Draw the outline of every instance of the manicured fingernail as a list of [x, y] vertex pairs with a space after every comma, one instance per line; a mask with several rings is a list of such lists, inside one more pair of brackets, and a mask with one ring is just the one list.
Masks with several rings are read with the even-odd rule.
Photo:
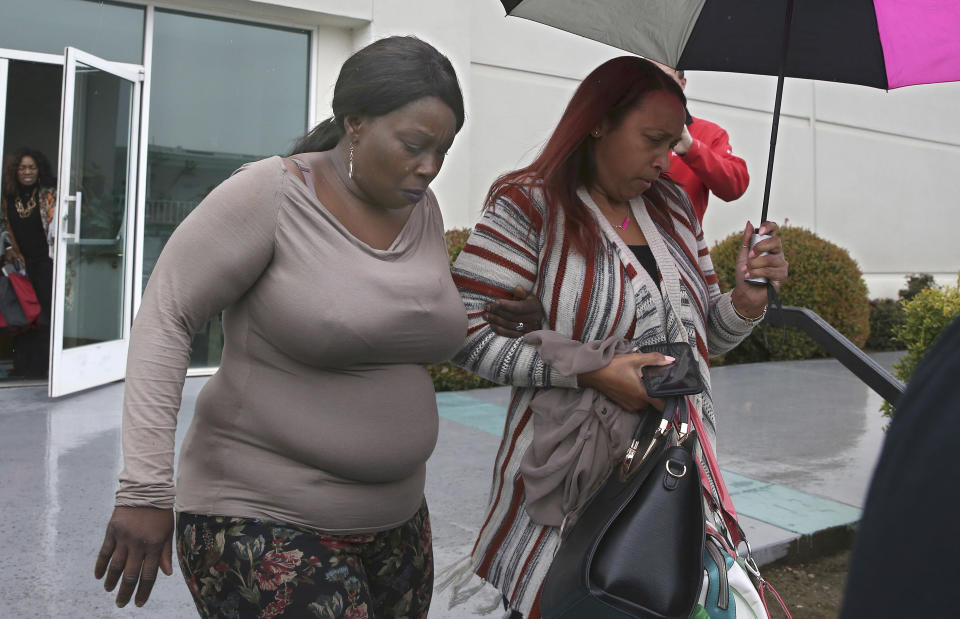
[[668, 363], [671, 363], [675, 361], [676, 360], [674, 357], [666, 355], [665, 358]]
[[485, 311], [482, 315], [483, 319], [486, 320], [488, 319], [488, 315]]
[[746, 278], [750, 278], [751, 276], [752, 275], [748, 272], [746, 272], [745, 275]]
[[747, 266], [746, 265], [742, 265], [740, 269], [743, 272], [745, 272], [747, 268]]
[[752, 250], [751, 250], [748, 255], [749, 258], [754, 258], [756, 255], [754, 251]]

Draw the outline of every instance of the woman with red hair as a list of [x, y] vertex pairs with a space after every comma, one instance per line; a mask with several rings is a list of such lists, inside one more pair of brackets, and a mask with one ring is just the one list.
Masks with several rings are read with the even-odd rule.
[[754, 227], [746, 223], [734, 291], [721, 294], [699, 222], [685, 193], [666, 176], [670, 151], [682, 136], [685, 96], [676, 82], [648, 60], [621, 56], [598, 67], [578, 87], [542, 153], [528, 166], [500, 177], [489, 191], [482, 216], [454, 266], [454, 277], [469, 315], [468, 338], [454, 361], [487, 379], [514, 386], [503, 438], [496, 458], [490, 501], [472, 554], [473, 570], [500, 590], [510, 608], [532, 618], [540, 617], [539, 591], [560, 540], [559, 527], [529, 513], [521, 461], [534, 436], [530, 399], [548, 389], [594, 388], [627, 411], [663, 408], [664, 402], [648, 396], [640, 377], [644, 366], [668, 363], [660, 353], [617, 354], [606, 367], [576, 375], [565, 375], [546, 362], [532, 343], [496, 335], [491, 326], [510, 327], [488, 309], [517, 286], [533, 290], [545, 309], [545, 329], [576, 342], [594, 342], [614, 336], [628, 340], [635, 346], [685, 341], [692, 348], [706, 389], [692, 399], [707, 431], [700, 439], [714, 442], [716, 417], [712, 401], [707, 358], [734, 348], [766, 314], [767, 289], [744, 282], [745, 277], [767, 277], [777, 289], [788, 273], [775, 223], [764, 221], [758, 232], [773, 235], [750, 250], [747, 246]]

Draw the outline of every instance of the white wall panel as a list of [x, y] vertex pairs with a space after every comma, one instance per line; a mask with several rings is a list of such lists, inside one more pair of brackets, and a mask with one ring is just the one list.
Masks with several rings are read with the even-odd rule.
[[[471, 32], [473, 61], [477, 63], [510, 68], [547, 75], [581, 79], [594, 68], [606, 60], [626, 54], [621, 50], [605, 45], [528, 20], [506, 16], [501, 4], [495, 0], [466, 0], [470, 6], [472, 27]], [[464, 0], [458, 0], [458, 4], [463, 4]]]
[[548, 139], [579, 82], [575, 80], [533, 74], [515, 70], [495, 68], [484, 65], [475, 65], [472, 70], [473, 94], [471, 102], [473, 131], [469, 201], [462, 225], [472, 225], [479, 215], [483, 200], [490, 185], [500, 174], [526, 165], [534, 159]]
[[817, 136], [818, 234], [849, 249], [865, 273], [877, 275], [916, 272], [948, 274], [960, 270], [960, 244], [957, 240], [960, 205], [956, 187], [957, 172], [960, 168], [960, 148], [828, 125], [819, 125]]
[[[775, 102], [777, 81], [775, 77], [730, 73], [699, 71], [685, 72], [687, 78], [686, 93], [689, 98], [701, 99], [728, 106], [768, 112], [772, 114]], [[809, 117], [812, 109], [813, 90], [810, 82], [806, 80], [789, 79], [785, 80], [781, 113], [790, 116]]]
[[[346, 28], [357, 28], [369, 22], [372, 17], [373, 0], [162, 0], [159, 4], [165, 8], [182, 8], [188, 11], [197, 11], [238, 18], [271, 21], [284, 25], [294, 25], [308, 28], [319, 25]], [[152, 0], [131, 0], [138, 4], [146, 4]]]
[[818, 119], [828, 122], [939, 142], [960, 145], [960, 83], [913, 86], [887, 92], [859, 86], [818, 82], [816, 89], [816, 106]]
[[335, 84], [342, 64], [353, 52], [353, 41], [349, 30], [329, 27], [319, 27], [316, 34], [317, 42], [317, 61], [315, 69], [316, 105], [316, 114], [317, 122], [321, 122], [332, 115], [332, 101]]
[[458, 75], [465, 102], [467, 121], [455, 140], [439, 176], [431, 185], [438, 198], [447, 228], [468, 223], [463, 215], [466, 211], [470, 181], [470, 145], [473, 133], [476, 129], [469, 103], [471, 99], [470, 69], [471, 65], [471, 31], [470, 8], [467, 0], [378, 0], [374, 3], [373, 19], [370, 25], [356, 42], [358, 47], [367, 41], [392, 35], [415, 35], [433, 45], [450, 59]]
[[249, 0], [255, 3], [291, 8], [366, 21], [371, 19], [373, 10], [373, 0]]

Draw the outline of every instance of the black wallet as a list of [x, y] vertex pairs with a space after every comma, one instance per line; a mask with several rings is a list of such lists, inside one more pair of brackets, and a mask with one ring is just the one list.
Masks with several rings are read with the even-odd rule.
[[696, 394], [702, 392], [704, 388], [697, 361], [689, 344], [680, 342], [649, 345], [640, 348], [640, 352], [644, 353], [657, 352], [677, 359], [674, 363], [662, 366], [646, 366], [642, 368], [642, 379], [646, 388], [648, 395], [659, 398]]

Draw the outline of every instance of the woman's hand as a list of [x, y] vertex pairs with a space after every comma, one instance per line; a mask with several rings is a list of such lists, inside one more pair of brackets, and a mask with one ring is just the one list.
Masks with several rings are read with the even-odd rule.
[[5, 261], [12, 264], [16, 264], [18, 261], [22, 264], [23, 261], [22, 258], [14, 248], [11, 246], [6, 248], [3, 257]]
[[664, 400], [648, 396], [641, 378], [643, 367], [667, 365], [675, 361], [674, 357], [668, 357], [658, 353], [628, 353], [614, 356], [609, 365], [598, 370], [578, 375], [578, 384], [582, 387], [593, 387], [627, 410], [634, 411], [642, 409], [648, 405], [662, 411], [665, 405]]
[[[737, 312], [747, 318], [761, 317], [767, 304], [768, 293], [765, 286], [758, 286], [745, 281], [748, 277], [766, 277], [778, 292], [788, 275], [788, 264], [782, 252], [782, 240], [776, 236], [778, 224], [768, 221], [761, 224], [758, 233], [772, 236], [756, 244], [752, 250], [749, 246], [750, 238], [755, 230], [749, 221], [745, 228], [735, 268], [736, 285], [732, 293], [732, 302]], [[764, 251], [767, 255], [761, 256]]]
[[157, 577], [158, 567], [167, 575], [172, 575], [172, 543], [174, 527], [173, 510], [148, 507], [130, 507], [116, 506], [108, 524], [104, 541], [97, 558], [94, 575], [98, 580], [106, 574], [104, 586], [107, 591], [112, 591], [119, 580], [121, 584], [116, 597], [117, 607], [125, 606], [136, 588], [135, 604], [139, 607], [146, 603]]
[[513, 338], [521, 337], [526, 333], [540, 329], [542, 324], [543, 310], [538, 298], [529, 291], [524, 290], [521, 286], [516, 286], [511, 293], [514, 300], [499, 299], [486, 304], [484, 317], [495, 333], [502, 336]]

